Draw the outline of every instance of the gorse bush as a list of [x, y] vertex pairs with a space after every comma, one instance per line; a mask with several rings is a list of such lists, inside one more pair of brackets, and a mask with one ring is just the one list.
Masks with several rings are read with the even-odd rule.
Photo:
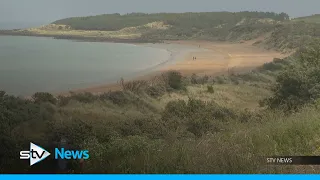
[[225, 121], [229, 119], [235, 119], [238, 117], [236, 113], [213, 102], [207, 102], [191, 98], [186, 102], [183, 100], [171, 101], [167, 104], [163, 113], [162, 118], [164, 121], [168, 123], [170, 128], [177, 130], [178, 127], [186, 127], [186, 130], [192, 133], [196, 136], [201, 136], [208, 132], [214, 132], [219, 128], [215, 126], [217, 121], [221, 121], [221, 122]]
[[2, 91], [0, 91], [0, 141], [2, 144], [0, 150], [0, 172], [12, 172], [10, 173], [16, 172], [17, 167], [19, 167], [21, 172], [25, 172], [24, 170], [28, 169], [29, 166], [25, 163], [19, 161], [19, 159], [15, 158], [17, 153], [27, 146], [24, 146], [29, 142], [33, 142], [42, 141], [44, 147], [47, 143], [48, 136], [44, 135], [48, 133], [48, 122], [53, 120], [53, 117], [56, 112], [51, 103], [47, 104], [46, 102], [52, 102], [52, 95], [44, 93], [38, 93], [35, 97], [36, 97], [36, 101], [29, 100], [9, 95]]
[[140, 93], [145, 90], [148, 86], [148, 82], [143, 80], [136, 80], [132, 81], [124, 82], [124, 79], [121, 79], [120, 83], [122, 88], [122, 90], [126, 91], [130, 91], [136, 93]]
[[71, 93], [71, 94], [70, 98], [77, 101], [84, 103], [91, 103], [97, 100], [98, 98], [98, 97], [93, 95], [92, 93], [86, 92], [84, 93]]
[[279, 107], [285, 110], [297, 110], [306, 104], [313, 102], [319, 98], [320, 92], [319, 86], [320, 82], [320, 46], [318, 42], [314, 41], [309, 45], [304, 48], [300, 49], [294, 56], [296, 60], [295, 64], [291, 65], [279, 74], [276, 80], [276, 84], [273, 90], [274, 93], [272, 97], [264, 100], [264, 104], [273, 109]]
[[156, 97], [154, 98], [160, 97], [166, 93], [166, 92], [174, 90], [186, 90], [185, 85], [183, 77], [180, 72], [176, 71], [169, 71], [164, 73], [163, 73], [159, 76], [157, 76], [153, 79], [146, 81], [148, 80], [137, 80], [125, 82], [124, 79], [120, 79], [120, 84], [122, 88], [123, 91], [126, 91], [131, 92], [135, 94], [141, 94], [145, 93], [152, 97]]
[[200, 77], [195, 74], [192, 74], [191, 78], [190, 76], [190, 80], [191, 84], [204, 84], [208, 83], [209, 79], [210, 79], [209, 76], [205, 75], [204, 76], [200, 76]]
[[184, 88], [183, 79], [183, 78], [180, 72], [176, 71], [168, 71], [166, 75], [169, 87], [175, 90], [182, 90]]
[[285, 65], [289, 65], [290, 61], [289, 62], [288, 58], [283, 59], [275, 58], [273, 58], [275, 59], [271, 62], [263, 64], [262, 66], [258, 68], [259, 70], [266, 71], [276, 71], [284, 69], [287, 66]]
[[35, 93], [32, 97], [35, 103], [38, 103], [49, 102], [53, 104], [56, 104], [57, 102], [57, 100], [52, 94], [44, 92], [37, 92], [39, 93]]
[[211, 93], [212, 95], [214, 92], [214, 90], [212, 85], [208, 85], [207, 88], [207, 92]]

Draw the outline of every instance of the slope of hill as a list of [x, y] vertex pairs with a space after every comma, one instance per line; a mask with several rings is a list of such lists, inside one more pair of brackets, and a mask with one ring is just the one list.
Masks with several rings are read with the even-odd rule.
[[289, 16], [284, 13], [279, 14], [268, 12], [239, 12], [235, 13], [227, 12], [210, 12], [206, 13], [165, 13], [151, 14], [135, 13], [123, 15], [117, 14], [101, 15], [97, 16], [69, 18], [56, 21], [51, 24], [44, 27], [7, 31], [1, 31], [0, 34], [22, 35], [33, 36], [52, 36], [58, 38], [108, 41], [118, 41], [153, 42], [158, 42], [164, 40], [183, 40], [194, 39], [217, 40], [243, 40], [255, 38], [266, 32], [271, 30], [275, 25], [280, 24], [288, 20]]
[[292, 21], [302, 21], [310, 23], [320, 23], [320, 14], [313, 14], [315, 15], [309, 16], [301, 17], [293, 19]]
[[[165, 13], [151, 14], [135, 13], [123, 15], [117, 14], [110, 14], [94, 16], [69, 18], [56, 21], [46, 26], [35, 28], [7, 31], [0, 31], [0, 34], [35, 36], [46, 36], [67, 39], [76, 39], [94, 41], [144, 42], [160, 42], [164, 40], [198, 40], [221, 41], [228, 41], [239, 42], [248, 40], [261, 39], [253, 45], [258, 45], [269, 49], [273, 49], [285, 52], [294, 50], [303, 44], [299, 42], [308, 42], [310, 39], [319, 38], [320, 32], [320, 24], [314, 23], [318, 16], [304, 17], [295, 19], [290, 22], [288, 14], [283, 13], [279, 14], [266, 12], [239, 12], [235, 13], [227, 12], [209, 12], [207, 13]], [[302, 19], [310, 19], [303, 23]]]
[[59, 24], [68, 25], [77, 30], [95, 30], [116, 31], [128, 27], [132, 27], [139, 26], [157, 21], [161, 21], [169, 25], [179, 28], [188, 28], [203, 29], [215, 27], [223, 24], [233, 26], [245, 18], [269, 18], [274, 20], [281, 21], [288, 19], [288, 15], [283, 13], [279, 14], [268, 12], [239, 12], [235, 13], [227, 12], [209, 12], [205, 13], [163, 13], [153, 14], [135, 13], [123, 15], [117, 14], [111, 14], [94, 16], [70, 18], [59, 20], [52, 23]]

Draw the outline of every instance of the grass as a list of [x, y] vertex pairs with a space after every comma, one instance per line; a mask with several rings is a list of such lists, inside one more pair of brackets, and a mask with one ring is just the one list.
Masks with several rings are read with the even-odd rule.
[[[262, 86], [252, 86], [252, 79], [240, 76], [244, 80], [237, 84], [227, 81], [222, 84], [202, 83], [204, 84], [181, 83], [187, 85], [185, 90], [178, 90], [166, 89], [155, 97], [151, 96], [144, 92], [148, 90], [149, 82], [122, 82], [124, 90], [97, 95], [87, 94], [73, 94], [65, 99], [59, 98], [56, 103], [49, 94], [39, 93], [35, 97], [37, 101], [33, 106], [40, 107], [42, 112], [38, 115], [38, 111], [32, 114], [35, 118], [16, 125], [10, 131], [10, 135], [16, 138], [11, 140], [17, 145], [23, 147], [21, 143], [31, 141], [47, 147], [50, 143], [58, 140], [62, 136], [67, 138], [69, 143], [76, 149], [88, 149], [90, 153], [90, 159], [85, 162], [84, 169], [79, 169], [76, 162], [69, 166], [77, 172], [92, 173], [215, 173], [315, 173], [319, 172], [319, 168], [310, 166], [266, 166], [260, 156], [273, 155], [319, 155], [320, 137], [319, 109], [313, 106], [305, 107], [301, 112], [288, 115], [278, 111], [267, 110], [259, 106], [259, 101], [269, 96], [271, 92]], [[25, 172], [29, 171], [27, 165], [15, 160], [5, 161], [1, 160], [0, 167], [10, 167], [6, 162], [21, 164], [14, 169]], [[47, 167], [50, 161], [44, 161], [41, 168]], [[36, 130], [30, 129], [32, 124], [38, 126]], [[214, 93], [208, 92], [208, 87], [212, 87]], [[0, 112], [5, 118], [9, 113]], [[49, 104], [44, 101], [54, 102], [58, 105]], [[7, 169], [3, 168], [2, 172], [11, 172]], [[13, 102], [8, 104], [13, 109]], [[19, 117], [19, 112], [14, 115]]]
[[[280, 112], [258, 111], [247, 117], [247, 121], [243, 122], [234, 118], [227, 121], [214, 120], [205, 115], [214, 126], [214, 130], [197, 138], [185, 129], [183, 119], [177, 129], [169, 130], [172, 126], [161, 120], [163, 116], [146, 109], [138, 108], [133, 104], [128, 104], [124, 107], [116, 105], [108, 101], [98, 102], [87, 104], [72, 102], [61, 109], [66, 116], [81, 120], [90, 127], [90, 132], [94, 133], [94, 138], [86, 141], [84, 146], [88, 148], [93, 158], [86, 162], [87, 166], [86, 172], [125, 173], [285, 173], [316, 173], [317, 167], [275, 167], [263, 165], [263, 160], [259, 157], [269, 155], [318, 155], [320, 143], [319, 135], [320, 125], [317, 121], [320, 117], [319, 110], [313, 107], [306, 108], [302, 112], [288, 116]], [[188, 86], [188, 94], [198, 94], [192, 98], [206, 98], [206, 102], [212, 100], [239, 112], [239, 105], [243, 108], [251, 106], [264, 95], [259, 93], [262, 89], [244, 85], [237, 87], [233, 85], [214, 86], [215, 94], [205, 93], [206, 86]], [[187, 95], [182, 96], [177, 93], [171, 93], [170, 102], [183, 98], [187, 101]], [[159, 108], [162, 113], [166, 107], [167, 103], [161, 102]], [[69, 121], [65, 121], [61, 126], [68, 126]], [[151, 104], [158, 104], [156, 101], [152, 102], [145, 100]], [[247, 96], [241, 97], [248, 90]], [[167, 94], [160, 101], [165, 101]], [[171, 114], [169, 119], [175, 119]], [[109, 143], [104, 144], [101, 139]], [[81, 133], [82, 137], [87, 135]]]
[[161, 104], [165, 104], [170, 101], [174, 99], [179, 99], [186, 100], [191, 97], [205, 101], [214, 101], [220, 105], [231, 108], [236, 108], [241, 107], [241, 109], [250, 108], [259, 108], [258, 104], [259, 100], [261, 100], [271, 94], [269, 91], [263, 88], [256, 87], [247, 85], [241, 85], [237, 86], [230, 84], [217, 84], [213, 86], [214, 92], [213, 94], [207, 91], [207, 85], [190, 86], [186, 89], [188, 89], [187, 93], [183, 94], [179, 93], [172, 93], [164, 95], [161, 99]]
[[296, 18], [291, 21], [302, 21], [310, 23], [320, 23], [320, 14], [315, 14], [315, 15], [303, 17]]
[[115, 31], [92, 30], [77, 30], [73, 29], [69, 26], [58, 24], [51, 24], [44, 26], [36, 28], [31, 28], [23, 30], [19, 30], [22, 32], [28, 32], [33, 34], [51, 36], [75, 36], [93, 38], [93, 37], [100, 38], [106, 38], [127, 39], [136, 39], [141, 37], [142, 33], [149, 31], [156, 30], [165, 30], [169, 28], [171, 26], [167, 25], [166, 25], [162, 22], [154, 22], [143, 25], [134, 27], [128, 27]]
[[129, 39], [133, 39], [138, 38], [141, 36], [141, 33], [136, 32], [116, 31], [99, 31], [93, 30], [89, 31], [79, 30], [46, 30], [34, 28], [26, 30], [22, 30], [20, 31], [25, 31], [39, 35], [55, 36], [59, 35], [66, 36], [71, 36], [90, 37], [109, 38]]

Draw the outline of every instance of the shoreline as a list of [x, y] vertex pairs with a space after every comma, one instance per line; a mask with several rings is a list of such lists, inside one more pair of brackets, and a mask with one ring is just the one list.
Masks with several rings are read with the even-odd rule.
[[29, 32], [16, 32], [13, 30], [0, 30], [0, 36], [18, 36], [37, 37], [46, 37], [48, 38], [68, 40], [84, 42], [100, 42], [119, 43], [126, 43], [131, 44], [135, 43], [136, 44], [155, 43], [159, 43], [162, 41], [158, 40], [149, 40], [138, 38], [131, 38], [133, 39], [127, 38], [122, 38], [124, 39], [118, 38], [96, 37], [73, 35], [53, 35], [47, 34], [49, 35], [41, 34], [36, 34]]
[[[174, 70], [179, 71], [183, 76], [188, 76], [193, 74], [213, 76], [224, 75], [228, 74], [230, 69], [235, 73], [242, 73], [250, 71], [257, 67], [269, 62], [273, 61], [274, 58], [283, 58], [288, 56], [290, 54], [285, 54], [272, 50], [268, 50], [253, 46], [251, 41], [244, 43], [217, 42], [201, 41], [183, 41], [165, 41], [165, 43], [160, 43], [152, 44], [153, 46], [162, 45], [163, 47], [173, 45], [182, 45], [191, 47], [195, 47], [191, 51], [180, 53], [180, 57], [175, 56], [172, 61], [169, 60], [151, 69], [151, 72], [140, 75], [130, 79], [124, 79], [125, 81], [140, 80], [150, 80], [159, 75], [167, 71]], [[72, 90], [75, 93], [82, 93], [89, 92], [94, 94], [98, 94], [110, 91], [121, 90], [121, 85], [118, 83], [109, 83], [98, 86], [94, 86], [86, 88]], [[57, 95], [67, 95], [71, 92], [63, 92]], [[193, 60], [192, 57], [197, 57], [197, 60]], [[139, 45], [149, 45], [145, 43], [143, 44], [137, 44]]]
[[[138, 43], [140, 44], [132, 43], [123, 43], [126, 44], [130, 44], [152, 48], [164, 50], [168, 52], [169, 58], [160, 63], [156, 65], [138, 72], [134, 73], [129, 77], [128, 75], [123, 77], [124, 81], [145, 80], [150, 80], [156, 76], [160, 75], [166, 71], [165, 69], [172, 65], [185, 60], [186, 56], [193, 52], [197, 52], [206, 51], [205, 49], [198, 49], [191, 45], [180, 45], [175, 43], [169, 42], [171, 43]], [[90, 86], [90, 87], [74, 89], [68, 92], [64, 91], [62, 92], [54, 93], [54, 95], [68, 95], [72, 92], [73, 93], [80, 93], [89, 92], [94, 94], [98, 94], [110, 91], [121, 90], [121, 86], [119, 83], [120, 79], [116, 81], [118, 82], [101, 83], [101, 85]], [[169, 45], [174, 47], [166, 47]]]
[[[161, 41], [161, 43], [149, 42], [141, 42], [140, 39], [131, 40], [123, 39], [119, 39], [115, 42], [110, 39], [99, 39], [96, 41], [91, 38], [87, 38], [81, 39], [73, 37], [70, 39], [64, 37], [60, 39], [75, 41], [96, 42], [119, 43], [135, 45], [165, 50], [171, 55], [168, 59], [159, 63], [154, 66], [132, 74], [123, 76], [124, 81], [141, 80], [149, 80], [167, 71], [173, 70], [181, 72], [183, 76], [193, 75], [191, 74], [214, 76], [220, 75], [228, 73], [230, 69], [234, 70], [238, 73], [247, 72], [265, 63], [270, 62], [275, 58], [283, 58], [288, 56], [288, 54], [283, 54], [274, 50], [268, 50], [254, 46], [253, 44], [254, 40], [248, 41], [244, 43], [228, 42], [215, 42], [199, 40], [187, 40]], [[83, 88], [72, 89], [67, 91], [61, 91], [49, 92], [55, 95], [67, 95], [71, 92], [76, 93], [80, 93], [89, 92], [94, 94], [117, 90], [121, 90], [121, 86], [119, 82], [121, 78], [118, 80], [98, 84]], [[0, 31], [0, 36], [20, 36], [43, 37], [58, 39], [57, 37], [49, 36], [29, 35], [25, 34], [3, 35], [3, 31]], [[193, 57], [197, 57], [197, 60], [193, 60]]]

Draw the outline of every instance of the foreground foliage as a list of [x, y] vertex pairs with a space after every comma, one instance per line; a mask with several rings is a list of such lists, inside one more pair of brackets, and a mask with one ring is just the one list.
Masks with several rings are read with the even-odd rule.
[[276, 80], [277, 82], [273, 89], [274, 95], [268, 99], [265, 100], [265, 103], [271, 108], [280, 108], [286, 110], [297, 110], [306, 104], [311, 103], [316, 103], [320, 96], [320, 46], [318, 41], [314, 41], [310, 44], [299, 50], [293, 57], [295, 62], [289, 66], [283, 71], [279, 75]]
[[[72, 93], [68, 96], [53, 97], [50, 93], [36, 93], [31, 101], [0, 92], [0, 140], [2, 144], [0, 155], [0, 167], [2, 173], [9, 173], [18, 172], [23, 173], [42, 172], [59, 173], [57, 162], [51, 158], [45, 160], [38, 166], [30, 168], [27, 161], [22, 161], [17, 158], [17, 154], [28, 147], [29, 142], [33, 142], [42, 146], [49, 151], [56, 147], [61, 138], [65, 138], [73, 149], [89, 149], [90, 159], [86, 160], [82, 169], [77, 161], [69, 161], [68, 169], [76, 173], [232, 173], [315, 173], [319, 171], [314, 167], [280, 167], [264, 166], [264, 159], [258, 158], [267, 155], [319, 155], [319, 135], [320, 125], [317, 121], [320, 117], [318, 106], [301, 107], [299, 113], [291, 114], [281, 111], [259, 108], [258, 103], [270, 93], [266, 88], [272, 81], [267, 79], [275, 77], [280, 73], [279, 79], [282, 75], [283, 69], [289, 65], [286, 60], [275, 59], [272, 63], [263, 66], [257, 70], [250, 73], [220, 77], [220, 82], [215, 78], [205, 76], [201, 77], [194, 75], [190, 78], [185, 78], [176, 72], [171, 72], [151, 81], [121, 82], [123, 90], [94, 95], [89, 93], [79, 94]], [[302, 62], [313, 60], [314, 56], [303, 56]]]

